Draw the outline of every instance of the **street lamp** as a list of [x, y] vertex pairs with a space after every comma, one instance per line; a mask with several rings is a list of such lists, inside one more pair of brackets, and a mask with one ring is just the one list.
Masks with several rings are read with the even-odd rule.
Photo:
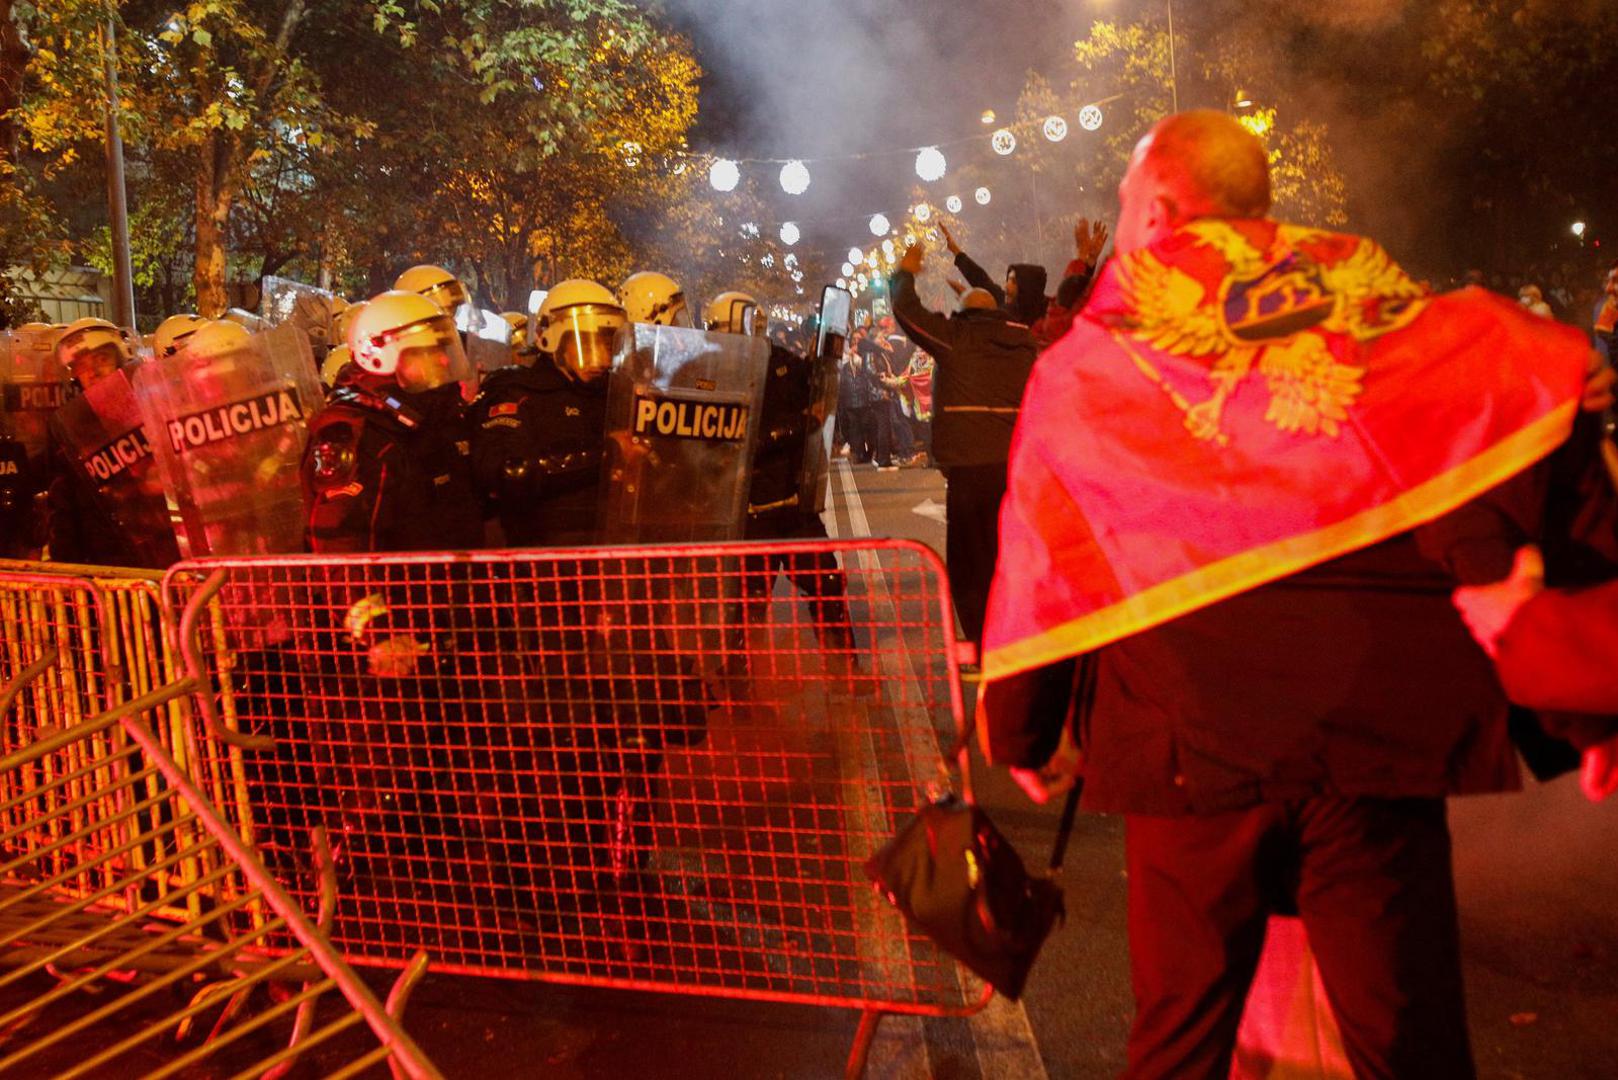
[[1574, 236], [1582, 240], [1585, 234], [1587, 226], [1585, 222], [1581, 221], [1577, 221], [1572, 224], [1571, 230]]

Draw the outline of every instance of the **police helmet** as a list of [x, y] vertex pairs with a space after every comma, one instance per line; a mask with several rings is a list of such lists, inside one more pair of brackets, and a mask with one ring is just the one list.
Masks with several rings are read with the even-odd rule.
[[59, 361], [84, 388], [128, 364], [132, 357], [132, 351], [125, 332], [108, 320], [86, 316], [68, 325], [56, 343], [56, 354]]
[[509, 344], [515, 347], [524, 347], [528, 345], [528, 333], [529, 317], [524, 312], [508, 311], [500, 314], [500, 318], [507, 323], [510, 330]]
[[176, 351], [201, 357], [214, 357], [251, 348], [253, 336], [246, 327], [233, 319], [222, 318], [213, 320], [204, 320], [185, 338]]
[[445, 312], [453, 317], [459, 307], [469, 301], [469, 295], [465, 287], [453, 273], [439, 265], [421, 264], [404, 271], [394, 283], [394, 290], [405, 291], [420, 294], [435, 303]]
[[332, 320], [332, 329], [328, 340], [333, 346], [348, 344], [349, 331], [353, 321], [365, 307], [365, 301], [360, 301], [352, 304], [346, 304], [339, 310], [335, 311]]
[[610, 371], [617, 332], [628, 323], [626, 313], [610, 290], [593, 281], [577, 279], [562, 282], [550, 290], [541, 305], [537, 318], [536, 345], [568, 376], [580, 381], [591, 381]]
[[180, 349], [185, 341], [208, 321], [193, 313], [182, 313], [169, 316], [158, 325], [152, 336], [152, 347], [155, 354], [159, 358], [172, 355]]
[[424, 295], [402, 290], [391, 290], [373, 297], [350, 323], [348, 343], [352, 359], [361, 369], [375, 375], [391, 377], [407, 392], [422, 392], [473, 376], [451, 316]]
[[709, 302], [704, 311], [704, 325], [708, 331], [753, 336], [764, 336], [767, 320], [754, 297], [744, 292], [732, 290], [720, 293]]
[[323, 383], [328, 387], [334, 386], [339, 373], [351, 361], [351, 353], [349, 347], [345, 344], [337, 344], [330, 349], [322, 363], [320, 374]]
[[630, 322], [662, 325], [691, 327], [692, 318], [681, 286], [667, 275], [656, 272], [638, 272], [625, 279], [618, 291], [618, 302]]

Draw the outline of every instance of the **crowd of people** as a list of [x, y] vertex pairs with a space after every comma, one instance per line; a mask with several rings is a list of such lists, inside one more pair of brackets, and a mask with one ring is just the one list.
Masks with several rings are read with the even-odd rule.
[[[707, 332], [771, 339], [743, 535], [760, 539], [825, 537], [818, 504], [804, 493], [802, 458], [822, 379], [835, 379], [837, 452], [881, 470], [935, 464], [946, 477], [947, 571], [964, 635], [982, 647], [984, 748], [1038, 799], [1082, 776], [1087, 806], [1125, 815], [1136, 1010], [1128, 1077], [1226, 1077], [1269, 914], [1301, 913], [1355, 1071], [1365, 1076], [1471, 1076], [1444, 798], [1516, 784], [1514, 741], [1542, 775], [1582, 765], [1593, 797], [1618, 788], [1618, 726], [1611, 635], [1618, 623], [1618, 509], [1611, 364], [1618, 323], [1618, 263], [1588, 312], [1572, 283], [1554, 276], [1508, 300], [1476, 286], [1441, 296], [1406, 275], [1371, 240], [1274, 223], [1262, 144], [1227, 115], [1199, 112], [1166, 118], [1139, 144], [1123, 182], [1115, 227], [1083, 221], [1054, 291], [1043, 267], [1013, 263], [997, 281], [942, 231], [958, 274], [956, 311], [930, 311], [915, 289], [924, 251], [908, 248], [890, 279], [891, 309], [821, 351], [744, 293], [722, 293], [702, 313]], [[584, 280], [551, 287], [532, 327], [517, 313], [509, 366], [479, 375], [454, 324], [467, 291], [448, 269], [421, 265], [364, 305], [334, 307], [319, 350], [328, 386], [317, 406], [222, 402], [221, 425], [307, 424], [308, 442], [296, 465], [308, 549], [336, 553], [599, 542], [603, 467], [610, 460], [605, 389], [622, 334], [633, 324], [688, 327], [697, 321], [679, 284], [664, 274], [636, 273], [615, 290]], [[153, 431], [150, 409], [121, 432], [108, 412], [89, 442], [53, 419], [44, 473], [14, 449], [1, 448], [7, 555], [160, 566], [178, 553], [145, 534], [168, 527], [168, 510], [143, 464], [166, 437], [180, 450], [194, 412]], [[114, 399], [96, 388], [172, 358], [241, 355], [250, 346], [240, 324], [180, 314], [160, 325], [142, 362], [128, 334], [101, 320], [27, 329], [14, 341], [38, 342], [97, 408]], [[830, 645], [853, 646], [842, 573], [832, 557], [794, 572]], [[1545, 709], [1531, 732], [1512, 714], [1491, 656], [1519, 704]], [[37, 397], [37, 409], [67, 410], [64, 394]]]

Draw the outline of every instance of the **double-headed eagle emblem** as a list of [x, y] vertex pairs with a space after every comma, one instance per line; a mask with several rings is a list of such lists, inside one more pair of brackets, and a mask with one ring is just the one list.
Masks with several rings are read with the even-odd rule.
[[1362, 343], [1409, 324], [1425, 306], [1428, 292], [1404, 273], [1378, 244], [1361, 238], [1345, 258], [1329, 262], [1312, 257], [1305, 249], [1333, 234], [1281, 225], [1268, 252], [1225, 221], [1207, 220], [1186, 227], [1199, 244], [1216, 248], [1230, 268], [1215, 290], [1145, 249], [1120, 259], [1120, 281], [1129, 314], [1122, 320], [1121, 331], [1158, 351], [1210, 362], [1206, 372], [1212, 395], [1197, 404], [1187, 401], [1132, 349], [1135, 362], [1166, 390], [1184, 412], [1186, 428], [1198, 439], [1229, 443], [1222, 426], [1226, 404], [1256, 367], [1271, 395], [1264, 418], [1286, 433], [1336, 437], [1363, 388], [1365, 368], [1335, 355], [1329, 338], [1345, 336]]

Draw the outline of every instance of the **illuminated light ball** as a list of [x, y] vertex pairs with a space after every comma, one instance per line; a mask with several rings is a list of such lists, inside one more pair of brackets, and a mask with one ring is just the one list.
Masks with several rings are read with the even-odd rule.
[[799, 285], [795, 287], [795, 291], [796, 295], [804, 295], [804, 291], [803, 286]]
[[639, 165], [643, 147], [638, 142], [627, 140], [621, 143], [621, 150], [625, 165], [630, 168], [634, 168]]
[[855, 263], [852, 261], [845, 261], [840, 268], [843, 276], [846, 278], [852, 276], [855, 271]]
[[1572, 233], [1575, 237], [1582, 238], [1585, 234], [1587, 230], [1587, 226], [1585, 222], [1581, 221], [1577, 221], [1572, 224], [1571, 229]]
[[785, 222], [781, 227], [779, 231], [780, 240], [785, 244], [789, 246], [796, 244], [799, 240], [801, 236], [799, 227], [794, 222]]
[[672, 170], [675, 175], [683, 175], [686, 171], [687, 166], [684, 160], [676, 163]]
[[741, 232], [743, 236], [753, 238], [758, 237], [760, 231], [758, 225], [753, 222], [746, 222], [741, 227]]
[[927, 240], [932, 243], [937, 243], [940, 239], [940, 235], [937, 229], [928, 229], [926, 236]]
[[798, 265], [798, 259], [796, 255], [792, 253], [788, 253], [785, 257], [784, 262], [787, 267], [796, 269]]
[[948, 212], [952, 214], [956, 214], [960, 213], [963, 207], [963, 203], [961, 199], [958, 195], [950, 195], [946, 200], [945, 206]]
[[890, 223], [888, 218], [883, 213], [877, 213], [870, 218], [869, 225], [870, 232], [875, 236], [881, 236], [887, 233], [890, 229]]
[[926, 203], [922, 203], [915, 206], [914, 215], [917, 220], [924, 223], [930, 219], [932, 212], [930, 205]]
[[915, 163], [915, 170], [917, 174], [923, 181], [932, 182], [941, 179], [947, 171], [947, 164], [944, 154], [935, 146], [924, 148], [918, 152]]
[[801, 282], [803, 279], [803, 275], [802, 271], [792, 271], [791, 277], [794, 282]]
[[847, 289], [847, 278], [846, 276], [837, 278], [835, 283], [838, 288], [843, 289]]
[[870, 279], [866, 273], [862, 272], [857, 275], [856, 280], [861, 288], [865, 287]]
[[1087, 131], [1096, 131], [1102, 126], [1104, 118], [1101, 108], [1097, 105], [1085, 105], [1081, 110], [1078, 117], [1080, 126]]
[[882, 250], [885, 255], [891, 255], [895, 248], [894, 243], [892, 239], [883, 239], [881, 246]]
[[782, 168], [779, 175], [779, 181], [782, 188], [787, 194], [796, 196], [804, 193], [810, 185], [811, 180], [809, 170], [802, 160], [793, 160], [785, 164]]
[[977, 188], [974, 194], [975, 200], [979, 206], [985, 206], [989, 204], [991, 200], [991, 193], [989, 188], [985, 186]]
[[1065, 139], [1068, 133], [1068, 125], [1065, 119], [1058, 115], [1050, 115], [1043, 123], [1043, 133], [1048, 140], [1054, 143], [1060, 142]]
[[990, 125], [994, 123], [997, 118], [994, 110], [988, 109], [983, 112], [980, 117], [981, 121], [984, 125]]
[[865, 257], [862, 249], [858, 247], [852, 247], [848, 253], [848, 261], [854, 264], [858, 264], [863, 261]]
[[760, 258], [760, 263], [767, 268], [773, 268], [775, 264], [775, 259], [773, 254], [767, 253]]
[[711, 187], [720, 192], [731, 192], [737, 187], [740, 177], [739, 167], [736, 162], [725, 159], [720, 159], [713, 162], [709, 170], [709, 180]]
[[991, 146], [997, 155], [1006, 156], [1014, 152], [1017, 146], [1017, 140], [1015, 134], [1008, 128], [1000, 128], [994, 132], [991, 138]]
[[873, 269], [879, 268], [880, 260], [880, 253], [878, 249], [874, 248], [869, 253], [865, 261]]

